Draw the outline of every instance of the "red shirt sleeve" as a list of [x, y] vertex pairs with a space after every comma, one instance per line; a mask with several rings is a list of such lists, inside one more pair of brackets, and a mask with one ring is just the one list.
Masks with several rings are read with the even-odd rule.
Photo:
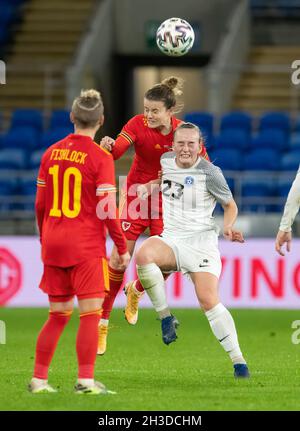
[[201, 148], [200, 155], [202, 157], [209, 161], [210, 161], [210, 159], [205, 146], [204, 143]]
[[136, 139], [137, 132], [136, 131], [136, 117], [131, 118], [128, 122], [123, 128], [118, 136], [112, 149], [112, 153], [114, 160], [116, 160], [120, 158], [127, 150], [131, 145], [133, 145]]
[[38, 174], [37, 181], [37, 189], [35, 203], [35, 209], [36, 219], [39, 231], [40, 239], [41, 241], [42, 239], [42, 230], [45, 211], [46, 190], [46, 184], [43, 159], [42, 160]]
[[97, 164], [96, 185], [96, 192], [100, 205], [97, 206], [97, 216], [104, 221], [108, 229], [110, 235], [118, 250], [119, 255], [127, 252], [126, 240], [121, 228], [120, 219], [119, 221], [116, 202], [116, 195], [115, 172], [113, 159], [110, 153], [101, 148], [99, 149], [108, 155], [103, 157], [99, 157], [99, 160]]

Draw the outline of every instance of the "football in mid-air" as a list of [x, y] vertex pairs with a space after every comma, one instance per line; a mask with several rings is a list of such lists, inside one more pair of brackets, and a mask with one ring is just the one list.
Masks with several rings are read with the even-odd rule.
[[186, 54], [192, 47], [194, 42], [195, 36], [194, 31], [192, 27], [188, 22], [183, 19], [179, 18], [170, 18], [163, 22], [159, 27], [156, 34], [156, 42], [159, 49], [165, 54], [171, 56], [182, 56]]

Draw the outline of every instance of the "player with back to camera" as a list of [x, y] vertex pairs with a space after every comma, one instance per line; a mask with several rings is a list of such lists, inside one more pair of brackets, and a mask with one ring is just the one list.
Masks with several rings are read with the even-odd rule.
[[[103, 138], [101, 145], [112, 152], [114, 159], [120, 158], [130, 146], [134, 146], [135, 156], [127, 178], [126, 190], [119, 206], [122, 228], [127, 240], [127, 247], [132, 256], [136, 241], [148, 227], [151, 235], [161, 234], [163, 227], [161, 209], [161, 197], [159, 193], [159, 209], [157, 217], [153, 217], [153, 204], [151, 208], [151, 199], [148, 200], [148, 211], [141, 216], [135, 213], [131, 205], [136, 198], [136, 189], [130, 193], [130, 189], [139, 184], [147, 183], [152, 180], [157, 179], [160, 168], [160, 156], [172, 148], [173, 132], [181, 121], [173, 115], [181, 110], [178, 104], [177, 97], [182, 94], [181, 88], [183, 83], [181, 79], [174, 77], [169, 77], [151, 88], [145, 93], [144, 102], [144, 113], [131, 118], [123, 128], [115, 141], [108, 137]], [[106, 350], [109, 318], [116, 296], [120, 289], [124, 278], [124, 269], [119, 266], [117, 250], [114, 246], [109, 263], [110, 290], [106, 296], [103, 305], [103, 312], [100, 320], [98, 354], [103, 355]], [[127, 296], [127, 304], [125, 310], [125, 319], [132, 325], [136, 324], [138, 317], [138, 303], [144, 291], [139, 279], [125, 284], [125, 292]], [[201, 149], [201, 156], [208, 158], [204, 144]]]
[[283, 214], [281, 219], [279, 228], [276, 239], [275, 246], [276, 251], [282, 256], [285, 256], [285, 254], [282, 250], [282, 246], [286, 243], [286, 248], [288, 252], [290, 251], [292, 238], [292, 226], [297, 213], [298, 213], [300, 205], [300, 166], [290, 189], [285, 205]]
[[[105, 246], [105, 232], [107, 228], [118, 250], [117, 264], [125, 270], [130, 260], [120, 222], [116, 215], [116, 189], [113, 156], [93, 141], [94, 137], [104, 120], [102, 99], [100, 93], [93, 89], [84, 91], [74, 100], [70, 116], [76, 131], [48, 148], [42, 158], [37, 181], [36, 214], [41, 241], [44, 270], [39, 287], [48, 295], [50, 308], [49, 317], [38, 336], [33, 377], [28, 389], [33, 393], [56, 392], [54, 388], [48, 384], [48, 370], [59, 339], [72, 314], [75, 296], [77, 297], [80, 316], [80, 322], [77, 334], [76, 346], [78, 365], [78, 380], [74, 391], [78, 394], [103, 394], [110, 393], [103, 384], [94, 380], [94, 368], [97, 351], [99, 317], [105, 292], [109, 287], [108, 273]], [[105, 204], [106, 212], [98, 210], [101, 204]]]
[[169, 344], [177, 339], [176, 332], [166, 298], [164, 282], [162, 271], [180, 271], [184, 274], [188, 274], [194, 285], [198, 300], [209, 322], [212, 331], [233, 362], [235, 377], [242, 378], [249, 377], [249, 371], [239, 346], [237, 334], [234, 322], [230, 313], [220, 301], [218, 293], [218, 281], [221, 271], [221, 261], [218, 246], [218, 230], [212, 216], [216, 203], [220, 203], [224, 210], [224, 222], [223, 233], [225, 238], [230, 241], [244, 242], [243, 234], [233, 228], [237, 215], [237, 207], [224, 177], [220, 169], [199, 155], [199, 150], [202, 142], [201, 133], [198, 127], [190, 123], [183, 123], [177, 127], [174, 133], [173, 151], [162, 155], [161, 160], [162, 177], [161, 185], [163, 204], [163, 214], [164, 228], [162, 234], [147, 239], [141, 246], [136, 255], [137, 269], [139, 278], [161, 320], [163, 343]]

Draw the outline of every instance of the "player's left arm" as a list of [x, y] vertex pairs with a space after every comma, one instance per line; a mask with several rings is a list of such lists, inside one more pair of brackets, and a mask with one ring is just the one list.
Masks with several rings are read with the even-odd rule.
[[40, 167], [37, 179], [37, 187], [35, 203], [35, 211], [37, 224], [39, 232], [40, 239], [42, 242], [42, 232], [43, 222], [45, 214], [46, 198], [46, 182], [45, 178], [43, 165], [43, 161], [42, 160]]
[[223, 234], [226, 239], [232, 241], [240, 242], [244, 242], [243, 234], [239, 231], [234, 228], [234, 224], [237, 218], [238, 213], [238, 209], [228, 185], [224, 176], [222, 172], [218, 167], [211, 165], [210, 171], [207, 175], [206, 181], [206, 185], [208, 190], [222, 206], [224, 211], [223, 228]]
[[238, 209], [236, 204], [233, 198], [230, 201], [225, 204], [222, 205], [224, 212], [223, 231], [223, 235], [225, 239], [235, 242], [244, 242], [244, 240], [242, 232], [235, 229], [234, 228], [234, 224], [236, 221], [238, 213]]

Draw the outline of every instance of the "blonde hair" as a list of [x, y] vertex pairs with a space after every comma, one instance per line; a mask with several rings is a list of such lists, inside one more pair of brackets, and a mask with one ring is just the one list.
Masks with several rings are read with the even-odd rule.
[[99, 123], [99, 119], [103, 117], [104, 109], [102, 98], [100, 92], [94, 89], [89, 89], [87, 90], [81, 90], [80, 96], [76, 97], [72, 105], [72, 112], [74, 119], [75, 125], [83, 129], [88, 128], [93, 128]]
[[184, 104], [178, 104], [177, 97], [181, 96], [183, 93], [182, 89], [184, 81], [180, 78], [174, 76], [170, 76], [162, 81], [161, 83], [154, 86], [145, 93], [145, 98], [149, 100], [158, 101], [162, 101], [167, 109], [175, 108], [176, 106], [176, 110], [175, 112], [180, 112]]

